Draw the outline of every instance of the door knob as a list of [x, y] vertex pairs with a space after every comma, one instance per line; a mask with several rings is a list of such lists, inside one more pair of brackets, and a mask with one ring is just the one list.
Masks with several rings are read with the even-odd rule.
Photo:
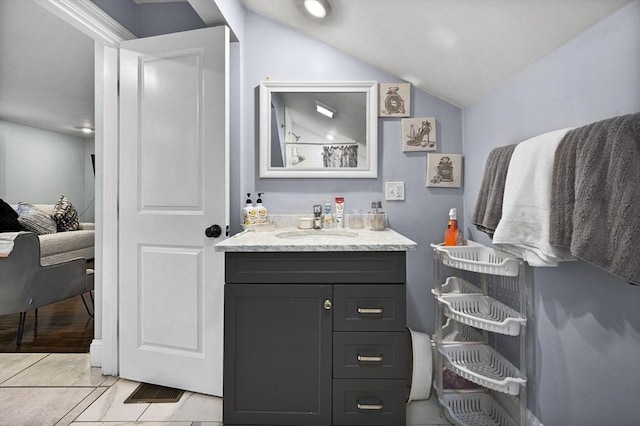
[[205, 229], [205, 235], [210, 238], [215, 238], [219, 237], [222, 233], [222, 230], [220, 226], [216, 224], [213, 225]]
[[325, 300], [323, 306], [325, 310], [331, 310], [332, 308], [332, 303], [329, 299]]

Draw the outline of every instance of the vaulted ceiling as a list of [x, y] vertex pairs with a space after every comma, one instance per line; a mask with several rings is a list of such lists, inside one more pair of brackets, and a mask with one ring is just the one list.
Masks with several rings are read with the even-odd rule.
[[[302, 9], [302, 0], [240, 0], [246, 8], [345, 52], [458, 106], [465, 107], [487, 93], [503, 81], [562, 45], [631, 0], [329, 0], [332, 11], [326, 20], [311, 19]], [[93, 125], [93, 41], [31, 0], [0, 0], [0, 119], [71, 134], [78, 134], [75, 128], [87, 124]], [[140, 4], [159, 0], [135, 0]], [[217, 2], [230, 0], [196, 0]]]
[[629, 2], [627, 0], [330, 0], [331, 11], [327, 18], [321, 20], [309, 17], [304, 11], [301, 0], [240, 0], [248, 9], [299, 31], [377, 67], [447, 101], [464, 108], [486, 94], [503, 81], [575, 37], [583, 31]]

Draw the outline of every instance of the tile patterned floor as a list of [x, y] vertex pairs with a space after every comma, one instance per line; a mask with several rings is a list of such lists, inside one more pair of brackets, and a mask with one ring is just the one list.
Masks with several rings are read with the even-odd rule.
[[[222, 426], [222, 399], [186, 391], [178, 403], [149, 404], [123, 404], [124, 399], [130, 395], [139, 383], [108, 376], [102, 376], [99, 369], [90, 367], [88, 354], [36, 354], [0, 353], [0, 425], [23, 426], [119, 426], [132, 425], [155, 426]], [[407, 426], [438, 425], [450, 425], [440, 416], [438, 407], [432, 396], [431, 400], [410, 402], [407, 406]]]

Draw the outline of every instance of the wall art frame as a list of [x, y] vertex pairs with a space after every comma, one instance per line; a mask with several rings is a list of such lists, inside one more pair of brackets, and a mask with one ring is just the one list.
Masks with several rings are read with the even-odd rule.
[[426, 187], [460, 188], [462, 185], [462, 154], [431, 154], [427, 154], [426, 177]]
[[411, 115], [410, 107], [411, 93], [411, 83], [379, 83], [379, 117], [410, 117]]
[[435, 151], [437, 148], [436, 121], [435, 117], [418, 117], [416, 118], [404, 118], [401, 120], [402, 138], [402, 148], [403, 152], [422, 151]]

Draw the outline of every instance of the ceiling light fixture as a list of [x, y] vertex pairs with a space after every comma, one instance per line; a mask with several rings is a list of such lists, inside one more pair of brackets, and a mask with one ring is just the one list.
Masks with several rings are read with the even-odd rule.
[[330, 107], [330, 106], [319, 101], [316, 101], [316, 111], [321, 114], [324, 115], [329, 118], [334, 118], [335, 115], [337, 111], [335, 108]]
[[326, 17], [330, 12], [331, 8], [327, 0], [304, 0], [304, 6], [308, 13], [312, 15], [313, 17], [322, 19]]

